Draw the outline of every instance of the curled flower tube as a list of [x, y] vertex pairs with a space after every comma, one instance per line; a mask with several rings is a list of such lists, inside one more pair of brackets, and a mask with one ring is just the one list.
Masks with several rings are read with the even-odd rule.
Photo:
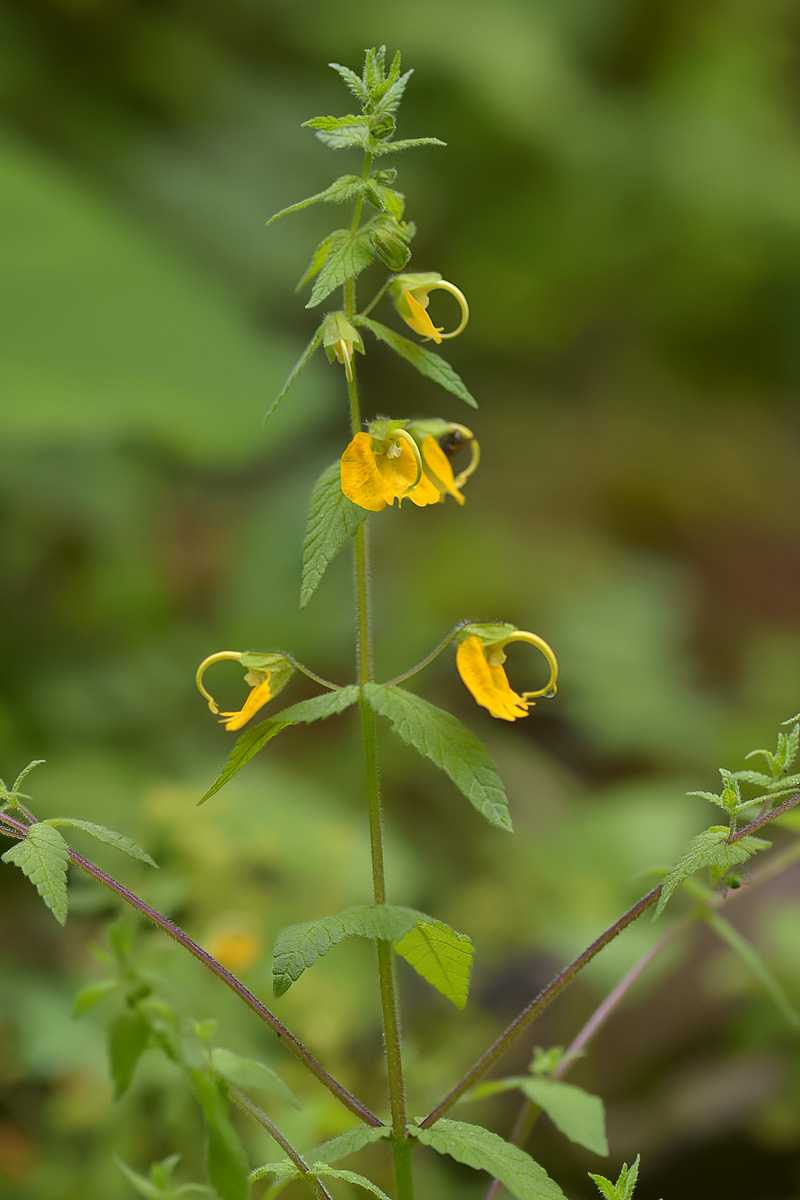
[[[389, 286], [398, 313], [405, 322], [425, 339], [439, 344], [443, 340], [458, 336], [467, 325], [469, 318], [469, 306], [463, 293], [453, 284], [443, 279], [438, 272], [395, 275]], [[461, 319], [457, 327], [449, 332], [444, 332], [444, 327], [436, 327], [427, 311], [429, 304], [429, 293], [435, 290], [444, 290], [455, 296], [461, 311]]]
[[[224, 650], [208, 656], [200, 665], [196, 673], [196, 686], [206, 700], [211, 713], [219, 716], [227, 731], [238, 731], [266, 704], [284, 688], [294, 670], [287, 656], [278, 653], [242, 652]], [[237, 711], [220, 712], [218, 704], [204, 686], [203, 679], [205, 672], [211, 665], [224, 660], [234, 660], [247, 668], [245, 679], [251, 690], [241, 709]]]
[[[439, 502], [443, 502], [447, 494], [452, 495], [460, 505], [464, 505], [465, 499], [460, 489], [476, 468], [480, 459], [480, 447], [472, 431], [462, 425], [438, 419], [411, 421], [406, 428], [417, 443], [420, 449], [424, 474], [437, 490]], [[470, 462], [456, 477], [449, 458], [467, 444], [470, 449]]]
[[[462, 638], [456, 653], [456, 665], [462, 680], [478, 704], [486, 708], [496, 718], [511, 721], [526, 716], [538, 697], [555, 695], [557, 689], [558, 663], [550, 645], [536, 634], [506, 626], [489, 626], [471, 625], [462, 630]], [[510, 642], [525, 642], [537, 648], [546, 659], [550, 672], [548, 683], [540, 689], [518, 693], [511, 688], [503, 665], [506, 661], [505, 648]]]
[[344, 366], [347, 380], [353, 381], [353, 350], [365, 354], [363, 341], [358, 331], [347, 319], [343, 312], [334, 312], [326, 316], [323, 325], [323, 346], [330, 362], [337, 360]]

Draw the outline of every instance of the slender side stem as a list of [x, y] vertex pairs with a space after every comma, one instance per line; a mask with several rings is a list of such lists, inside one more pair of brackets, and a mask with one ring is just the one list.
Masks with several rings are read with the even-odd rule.
[[[421, 1123], [421, 1127], [429, 1128], [453, 1106], [457, 1101], [511, 1045], [514, 1041], [551, 1002], [606, 945], [656, 903], [661, 895], [662, 885], [659, 884], [629, 909], [541, 991], [522, 1011], [440, 1103], [428, 1115]], [[739, 841], [800, 803], [799, 793], [768, 813], [763, 813], [748, 825], [742, 828], [726, 840], [730, 844]]]
[[424, 658], [412, 668], [388, 681], [384, 686], [388, 687], [396, 685], [412, 677], [429, 665], [447, 648], [461, 629], [470, 622], [466, 620], [456, 625], [438, 645]]
[[309, 1168], [301, 1156], [291, 1145], [277, 1127], [263, 1111], [255, 1105], [245, 1093], [235, 1085], [227, 1081], [228, 1091], [232, 1100], [267, 1131], [297, 1168], [308, 1184], [317, 1200], [332, 1200], [330, 1193], [320, 1180], [310, 1175]]
[[[377, 944], [378, 973], [393, 1135], [392, 1141], [397, 1196], [398, 1200], [413, 1200], [413, 1183], [411, 1169], [411, 1143], [408, 1137], [401, 1048], [400, 1021], [393, 953], [390, 943], [380, 940]], [[375, 714], [362, 693], [360, 704], [365, 765], [374, 903], [385, 904], [386, 898], [382, 819]], [[355, 563], [356, 635], [358, 683], [362, 687], [373, 680], [373, 655], [372, 644], [368, 531], [366, 522], [357, 529], [354, 541]], [[354, 370], [348, 386], [351, 429], [353, 436], [361, 429], [361, 416], [356, 376]], [[349, 279], [344, 286], [345, 315], [352, 321], [356, 310], [355, 279]], [[351, 231], [357, 231], [363, 203], [363, 194], [357, 198]], [[371, 155], [365, 154], [362, 178], [367, 179], [371, 168]]]
[[291, 663], [294, 667], [312, 681], [327, 689], [332, 691], [341, 690], [341, 685], [332, 682], [317, 674], [308, 668], [291, 655], [287, 653], [285, 656]]
[[[138, 896], [71, 849], [68, 854], [71, 862], [121, 898], [178, 942], [243, 1000], [272, 1030], [278, 1038], [341, 1103], [368, 1125], [376, 1127], [384, 1123], [333, 1078], [280, 1020], [257, 999], [242, 983], [196, 943], [176, 924], [159, 913]], [[29, 827], [4, 814], [0, 814], [0, 820], [16, 835], [28, 836]]]

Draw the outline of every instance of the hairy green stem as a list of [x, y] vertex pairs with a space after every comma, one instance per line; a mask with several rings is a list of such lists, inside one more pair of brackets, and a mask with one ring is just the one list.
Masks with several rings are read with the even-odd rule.
[[[393, 1136], [392, 1140], [397, 1200], [414, 1200], [410, 1159], [411, 1144], [407, 1133], [405, 1094], [402, 1063], [399, 1009], [392, 945], [380, 939], [377, 943], [378, 978], [384, 1037]], [[375, 713], [361, 692], [360, 708], [364, 751], [374, 903], [383, 905], [386, 901], [382, 818]], [[366, 522], [359, 526], [354, 539], [356, 613], [355, 618], [358, 683], [362, 687], [373, 680], [373, 660], [368, 529]], [[355, 369], [348, 384], [351, 431], [354, 437], [361, 429], [361, 414]], [[352, 321], [356, 310], [355, 279], [349, 279], [344, 286], [345, 315]], [[356, 202], [352, 226], [353, 234], [357, 229], [363, 203], [363, 193]], [[371, 155], [365, 154], [362, 178], [367, 179], [371, 166]]]
[[[497, 1059], [501, 1057], [517, 1038], [549, 1005], [596, 955], [618, 935], [658, 901], [663, 885], [659, 884], [629, 909], [547, 985], [521, 1012], [444, 1098], [421, 1123], [421, 1127], [429, 1128], [453, 1106], [461, 1096], [473, 1086]], [[727, 839], [727, 843], [734, 843], [750, 835], [761, 827], [800, 803], [800, 795], [796, 795], [768, 813], [764, 813]]]
[[468, 620], [464, 620], [456, 625], [440, 643], [424, 658], [412, 668], [386, 682], [384, 686], [394, 686], [411, 678], [433, 662], [451, 643], [461, 629], [466, 625], [472, 623]]
[[[242, 983], [188, 936], [179, 926], [159, 913], [138, 896], [84, 858], [70, 849], [69, 856], [71, 862], [118, 896], [179, 943], [244, 1001], [272, 1030], [278, 1038], [341, 1103], [368, 1125], [379, 1127], [384, 1123], [334, 1079], [280, 1020], [257, 999]], [[0, 814], [0, 821], [7, 826], [11, 836], [25, 838], [30, 828], [5, 814]]]
[[310, 1175], [309, 1169], [304, 1160], [265, 1113], [252, 1102], [245, 1092], [229, 1081], [226, 1081], [229, 1094], [232, 1100], [266, 1130], [297, 1168], [306, 1181], [317, 1200], [333, 1200], [330, 1193], [320, 1180]]

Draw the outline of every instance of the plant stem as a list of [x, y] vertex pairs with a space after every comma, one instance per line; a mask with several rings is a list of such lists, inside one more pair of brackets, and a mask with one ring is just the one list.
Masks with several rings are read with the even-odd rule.
[[[378, 1127], [384, 1123], [332, 1077], [282, 1022], [255, 997], [242, 983], [196, 943], [176, 924], [159, 913], [138, 896], [84, 858], [70, 849], [69, 856], [71, 862], [121, 898], [178, 942], [241, 998], [272, 1030], [278, 1038], [341, 1103], [368, 1125]], [[8, 831], [13, 836], [27, 837], [30, 828], [5, 814], [0, 814], [0, 821], [10, 827]]]
[[[660, 883], [629, 909], [547, 985], [522, 1011], [440, 1103], [428, 1115], [421, 1123], [421, 1127], [429, 1128], [454, 1105], [457, 1101], [511, 1045], [527, 1027], [606, 945], [656, 903], [661, 895], [662, 886]], [[800, 803], [799, 793], [768, 813], [763, 813], [752, 822], [727, 839], [727, 843], [734, 843], [750, 835], [756, 830]]]
[[310, 1175], [309, 1169], [304, 1160], [265, 1113], [252, 1102], [245, 1092], [227, 1080], [227, 1087], [231, 1098], [242, 1110], [246, 1112], [266, 1130], [293, 1163], [309, 1185], [317, 1200], [332, 1200], [330, 1193], [320, 1180]]
[[[377, 940], [378, 975], [393, 1134], [392, 1140], [397, 1200], [413, 1200], [413, 1183], [411, 1171], [411, 1143], [408, 1137], [401, 1047], [400, 1020], [392, 945], [386, 941]], [[377, 736], [375, 714], [362, 692], [360, 706], [364, 754], [374, 903], [378, 905], [386, 902], [382, 816], [377, 749]], [[373, 660], [368, 529], [366, 522], [359, 526], [354, 538], [357, 676], [360, 687], [373, 681]], [[351, 432], [354, 437], [361, 429], [361, 415], [356, 374], [354, 369], [348, 385]], [[352, 321], [356, 310], [355, 279], [349, 279], [344, 286], [345, 315]], [[357, 229], [363, 202], [363, 193], [356, 202], [351, 232]], [[362, 178], [367, 179], [371, 166], [371, 155], [365, 154]]]
[[456, 625], [438, 645], [424, 658], [412, 668], [388, 681], [384, 686], [394, 686], [409, 679], [432, 663], [450, 644], [461, 628], [471, 623], [468, 619]]

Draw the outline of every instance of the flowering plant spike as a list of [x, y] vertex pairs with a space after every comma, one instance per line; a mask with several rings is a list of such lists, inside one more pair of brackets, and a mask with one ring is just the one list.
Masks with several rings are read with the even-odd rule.
[[[491, 1176], [488, 1199], [502, 1186], [517, 1200], [565, 1200], [561, 1188], [522, 1146], [539, 1110], [551, 1115], [560, 1130], [594, 1154], [608, 1154], [602, 1101], [559, 1080], [656, 952], [653, 947], [603, 1001], [568, 1049], [538, 1052], [528, 1074], [478, 1085], [483, 1075], [589, 962], [623, 930], [650, 909], [658, 915], [684, 884], [691, 883], [693, 912], [750, 966], [794, 1029], [800, 1020], [779, 983], [717, 911], [745, 861], [770, 844], [754, 833], [800, 803], [800, 715], [778, 739], [777, 751], [759, 750], [765, 770], [721, 771], [722, 791], [695, 793], [722, 811], [728, 822], [698, 834], [657, 885], [632, 905], [530, 1001], [423, 1119], [415, 1121], [417, 1080], [403, 1054], [396, 971], [412, 969], [456, 1010], [467, 1005], [474, 948], [468, 934], [386, 892], [384, 823], [393, 819], [391, 784], [386, 814], [378, 766], [378, 721], [447, 776], [440, 803], [454, 814], [469, 804], [468, 819], [485, 821], [491, 838], [512, 832], [511, 807], [497, 765], [476, 734], [454, 715], [404, 686], [454, 645], [456, 670], [474, 700], [494, 718], [511, 723], [529, 716], [538, 699], [556, 695], [558, 659], [544, 637], [505, 621], [461, 619], [426, 656], [390, 681], [375, 678], [371, 616], [370, 538], [391, 537], [397, 509], [410, 500], [410, 520], [431, 520], [413, 511], [454, 499], [453, 520], [469, 517], [464, 490], [479, 466], [480, 448], [474, 430], [445, 416], [380, 415], [359, 391], [358, 359], [377, 341], [394, 353], [398, 372], [419, 371], [422, 389], [440, 385], [449, 400], [477, 406], [463, 382], [441, 354], [398, 331], [398, 322], [435, 346], [464, 332], [470, 312], [463, 292], [435, 271], [408, 270], [415, 230], [387, 155], [443, 143], [431, 137], [396, 138], [397, 112], [411, 73], [380, 49], [367, 51], [361, 75], [333, 63], [359, 111], [305, 122], [325, 146], [359, 155], [359, 166], [314, 195], [282, 210], [272, 221], [316, 204], [350, 205], [347, 219], [317, 246], [302, 282], [311, 286], [307, 309], [328, 302], [275, 404], [282, 400], [320, 347], [333, 365], [343, 404], [341, 452], [314, 484], [303, 551], [302, 607], [312, 598], [336, 554], [351, 547], [354, 560], [356, 653], [354, 678], [330, 681], [282, 649], [213, 651], [197, 667], [196, 684], [210, 711], [236, 737], [220, 775], [198, 802], [208, 801], [284, 730], [358, 712], [363, 753], [364, 809], [371, 860], [371, 898], [332, 915], [315, 913], [278, 931], [272, 949], [275, 1001], [345, 938], [359, 938], [373, 946], [385, 1060], [385, 1092], [372, 1112], [233, 972], [248, 973], [262, 957], [262, 939], [249, 913], [223, 912], [205, 923], [204, 945], [70, 846], [60, 828], [72, 826], [151, 868], [157, 864], [128, 837], [92, 822], [66, 818], [36, 819], [20, 786], [39, 759], [20, 772], [11, 788], [0, 781], [0, 832], [13, 843], [1, 858], [27, 875], [59, 924], [68, 918], [68, 867], [82, 871], [179, 944], [242, 1002], [358, 1124], [344, 1130], [325, 1104], [306, 1109], [300, 1130], [314, 1129], [315, 1113], [338, 1135], [302, 1154], [287, 1138], [271, 1108], [254, 1103], [248, 1092], [256, 1088], [277, 1105], [299, 1103], [273, 1067], [217, 1045], [215, 1020], [187, 1022], [151, 973], [139, 970], [128, 926], [112, 925], [106, 960], [114, 977], [89, 984], [76, 998], [76, 1016], [106, 999], [118, 1005], [107, 1039], [116, 1096], [128, 1090], [143, 1052], [162, 1052], [193, 1092], [206, 1129], [207, 1180], [219, 1200], [247, 1200], [250, 1184], [269, 1177], [268, 1194], [296, 1181], [318, 1200], [330, 1200], [343, 1181], [385, 1200], [414, 1200], [413, 1162], [434, 1151]], [[511, 1088], [527, 1097], [510, 1142], [489, 1129], [447, 1116], [455, 1103]], [[128, 1181], [143, 1196], [173, 1196], [209, 1187], [169, 1181], [178, 1155], [152, 1164], [149, 1179], [121, 1164]], [[233, 1104], [262, 1126], [281, 1154], [253, 1170], [229, 1111]], [[370, 1177], [333, 1164], [379, 1141], [391, 1153], [392, 1197]], [[533, 687], [516, 691], [506, 673], [508, 647], [535, 649]], [[227, 663], [235, 663], [249, 689], [236, 707], [223, 711], [205, 681], [237, 683]], [[631, 1200], [639, 1159], [616, 1182], [592, 1174], [603, 1194]], [[263, 712], [298, 675], [310, 694]], [[439, 302], [456, 301], [461, 317], [449, 330], [439, 324]], [[363, 281], [373, 298], [362, 308], [358, 292]], [[706, 871], [711, 885], [704, 889], [691, 876]], [[387, 325], [370, 315], [383, 303]], [[271, 794], [270, 807], [287, 802], [283, 795]]]

